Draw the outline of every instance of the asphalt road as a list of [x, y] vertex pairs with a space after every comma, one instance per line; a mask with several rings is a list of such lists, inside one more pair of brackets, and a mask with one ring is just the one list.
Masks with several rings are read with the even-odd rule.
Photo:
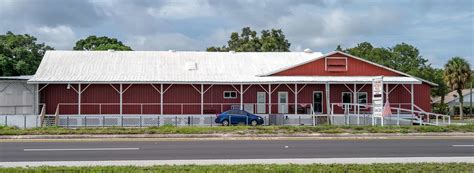
[[175, 160], [198, 159], [277, 159], [300, 158], [359, 158], [382, 157], [445, 157], [474, 156], [474, 141], [470, 139], [372, 139], [368, 140], [222, 140], [200, 141], [147, 141], [87, 142], [0, 142], [0, 162], [39, 161], [94, 161], [117, 160]]

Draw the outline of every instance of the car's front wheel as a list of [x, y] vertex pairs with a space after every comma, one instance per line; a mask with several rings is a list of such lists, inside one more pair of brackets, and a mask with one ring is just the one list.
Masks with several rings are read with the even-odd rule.
[[227, 120], [223, 120], [222, 123], [223, 126], [229, 126], [229, 121]]
[[251, 123], [252, 126], [257, 126], [258, 124], [259, 123], [255, 120], [252, 120]]

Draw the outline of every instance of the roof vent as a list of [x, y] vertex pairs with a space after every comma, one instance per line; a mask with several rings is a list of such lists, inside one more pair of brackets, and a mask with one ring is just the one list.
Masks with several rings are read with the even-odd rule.
[[308, 48], [307, 48], [303, 50], [305, 51], [303, 52], [308, 53], [312, 53], [312, 50]]
[[236, 53], [236, 51], [232, 50], [230, 50], [229, 53]]
[[113, 49], [109, 49], [106, 51], [111, 52], [115, 52], [115, 50]]
[[186, 62], [185, 65], [186, 70], [192, 71], [193, 70], [197, 70], [198, 69], [197, 64], [197, 62]]
[[171, 50], [167, 50], [170, 52], [177, 52], [175, 50], [169, 49]]

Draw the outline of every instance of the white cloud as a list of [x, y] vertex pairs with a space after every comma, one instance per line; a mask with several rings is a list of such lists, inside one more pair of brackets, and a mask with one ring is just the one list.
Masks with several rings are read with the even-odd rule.
[[221, 46], [227, 42], [231, 32], [240, 31], [242, 27], [248, 26], [257, 31], [264, 29], [281, 28], [292, 45], [291, 50], [300, 51], [308, 47], [315, 51], [331, 52], [339, 43], [344, 47], [350, 47], [362, 41], [368, 41], [377, 46], [389, 47], [404, 41], [417, 46], [423, 54], [433, 57], [433, 61], [440, 62], [447, 61], [442, 57], [463, 56], [472, 59], [474, 43], [474, 24], [473, 0], [460, 0], [448, 2], [441, 0], [426, 0], [412, 1], [408, 0], [390, 1], [377, 0], [373, 1], [299, 0], [241, 0], [237, 1], [219, 0], [165, 0], [161, 1], [145, 0], [136, 1], [122, 0], [91, 0], [77, 1], [45, 0], [39, 1], [29, 0], [0, 0], [0, 32], [28, 33], [35, 36], [58, 49], [71, 49], [78, 36], [103, 35], [119, 38], [137, 50], [163, 50], [170, 49], [189, 50], [204, 49], [209, 46]]
[[157, 18], [176, 19], [183, 19], [203, 17], [207, 17], [212, 16], [215, 14], [213, 9], [207, 0], [195, 0], [191, 1], [168, 1], [164, 4], [158, 8], [154, 8], [150, 7], [145, 10], [150, 15]]
[[157, 34], [149, 35], [138, 35], [129, 37], [125, 42], [125, 44], [129, 45], [135, 50], [201, 50], [203, 49], [202, 45], [199, 40], [196, 40], [179, 33], [165, 33], [161, 34]]
[[36, 27], [29, 27], [33, 29], [30, 30], [26, 32], [31, 34], [36, 37], [37, 37], [39, 42], [44, 42], [48, 45], [53, 47], [57, 50], [71, 50], [77, 40], [77, 38], [75, 34], [72, 29], [68, 26], [60, 25], [61, 26], [53, 27], [44, 26]]

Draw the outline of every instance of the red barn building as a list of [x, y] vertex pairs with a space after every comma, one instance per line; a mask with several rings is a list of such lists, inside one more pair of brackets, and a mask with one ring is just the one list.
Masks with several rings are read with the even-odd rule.
[[[372, 103], [372, 79], [377, 76], [383, 76], [385, 93], [391, 105], [408, 109], [418, 109], [431, 112], [430, 97], [430, 90], [435, 84], [339, 51], [324, 54], [309, 51], [299, 52], [192, 52], [167, 51], [47, 51], [37, 72], [27, 83], [37, 85], [37, 103], [45, 105], [46, 114], [215, 114], [233, 108], [240, 108], [258, 114], [328, 114], [332, 103], [353, 103], [368, 104]], [[341, 113], [342, 109], [335, 107], [333, 112]]]

